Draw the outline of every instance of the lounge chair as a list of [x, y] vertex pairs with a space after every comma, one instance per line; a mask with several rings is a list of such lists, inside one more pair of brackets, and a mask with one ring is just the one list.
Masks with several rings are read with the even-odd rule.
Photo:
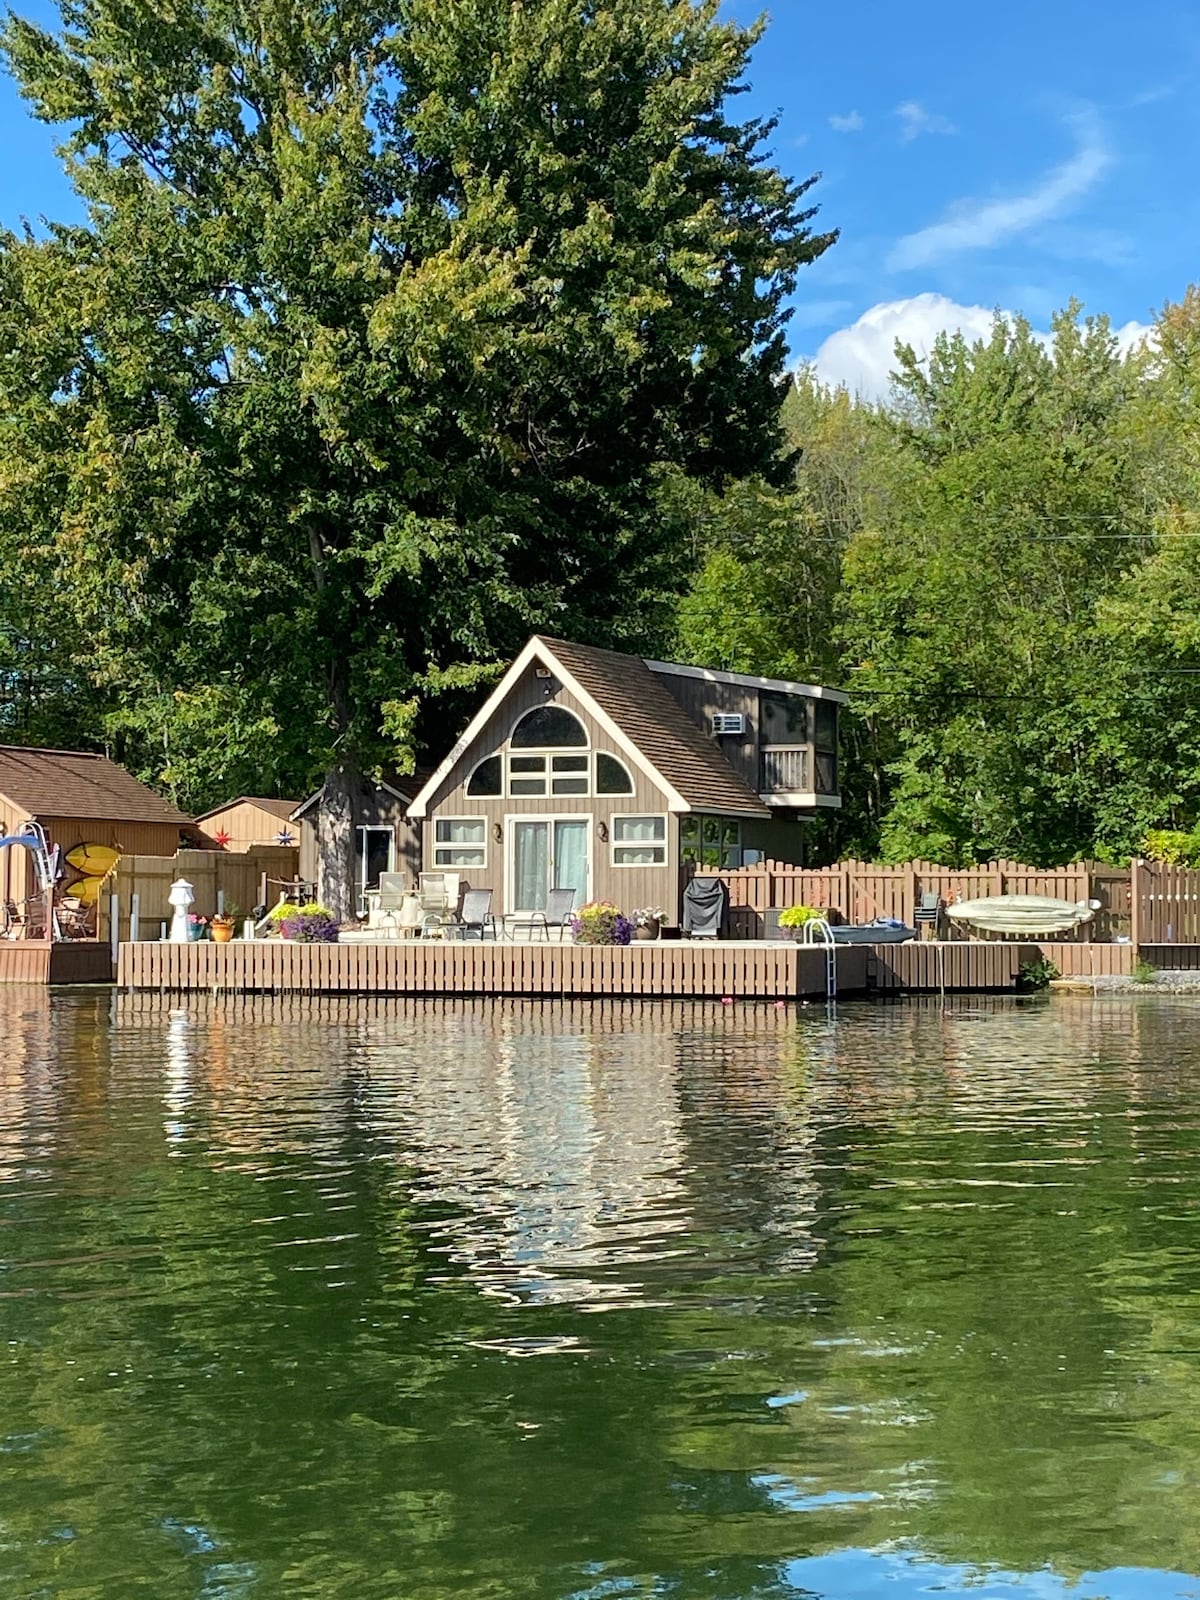
[[576, 891], [570, 888], [555, 888], [548, 891], [545, 909], [512, 915], [505, 919], [507, 930], [527, 929], [533, 931], [540, 928], [547, 943], [550, 927], [558, 928], [559, 943], [563, 941], [564, 931], [573, 914]]
[[497, 939], [497, 924], [491, 906], [493, 892], [489, 889], [473, 889], [466, 892], [458, 919], [458, 927], [463, 937], [477, 930], [481, 943], [490, 927], [492, 939]]

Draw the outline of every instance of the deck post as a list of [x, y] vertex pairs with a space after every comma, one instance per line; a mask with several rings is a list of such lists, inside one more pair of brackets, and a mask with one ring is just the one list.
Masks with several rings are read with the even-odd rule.
[[139, 935], [139, 919], [140, 897], [138, 892], [132, 892], [130, 903], [130, 943], [138, 943]]
[[110, 945], [112, 962], [115, 970], [119, 955], [120, 938], [119, 915], [119, 893], [113, 892], [110, 896]]
[[1140, 960], [1140, 948], [1143, 931], [1142, 927], [1141, 904], [1140, 859], [1135, 857], [1131, 860], [1130, 907], [1130, 941], [1134, 951], [1134, 961]]

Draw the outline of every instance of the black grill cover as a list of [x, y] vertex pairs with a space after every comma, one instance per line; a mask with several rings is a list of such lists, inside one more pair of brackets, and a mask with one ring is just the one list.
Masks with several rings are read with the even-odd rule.
[[720, 878], [694, 877], [685, 888], [683, 903], [683, 931], [695, 937], [718, 937], [724, 930], [726, 921], [727, 887]]

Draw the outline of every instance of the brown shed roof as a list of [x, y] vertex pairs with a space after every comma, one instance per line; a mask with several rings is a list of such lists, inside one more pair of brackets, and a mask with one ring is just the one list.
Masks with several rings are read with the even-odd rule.
[[768, 819], [773, 813], [679, 705], [642, 658], [540, 636], [550, 652], [692, 809]]
[[243, 804], [254, 806], [265, 811], [283, 822], [288, 821], [300, 803], [299, 800], [249, 796], [243, 795], [210, 809], [195, 820], [201, 823], [237, 805]]
[[117, 764], [95, 753], [0, 746], [0, 795], [23, 812], [24, 817], [8, 819], [13, 822], [42, 817], [76, 817], [119, 822], [182, 825], [192, 820]]

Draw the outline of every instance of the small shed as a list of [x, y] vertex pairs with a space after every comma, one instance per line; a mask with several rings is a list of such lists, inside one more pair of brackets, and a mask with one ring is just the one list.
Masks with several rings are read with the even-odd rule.
[[[116, 763], [97, 753], [0, 745], [0, 836], [18, 831], [29, 821], [39, 824], [52, 844], [58, 844], [67, 856], [79, 846], [94, 845], [119, 854], [174, 856], [180, 845], [193, 842], [192, 819]], [[0, 850], [0, 903], [21, 905], [35, 893], [34, 869], [28, 851]]]
[[[421, 826], [408, 820], [408, 807], [428, 774], [399, 775], [390, 772], [384, 778], [364, 778], [354, 809], [356, 889], [360, 913], [366, 910], [365, 890], [377, 888], [381, 872], [403, 872], [413, 884], [421, 868]], [[298, 834], [300, 878], [314, 885], [318, 879], [317, 821], [322, 791], [317, 791], [292, 810], [291, 821]]]
[[296, 799], [241, 796], [203, 814], [196, 819], [206, 838], [218, 847], [235, 852], [245, 852], [256, 847], [293, 844], [298, 842], [297, 826], [290, 820], [300, 802]]

